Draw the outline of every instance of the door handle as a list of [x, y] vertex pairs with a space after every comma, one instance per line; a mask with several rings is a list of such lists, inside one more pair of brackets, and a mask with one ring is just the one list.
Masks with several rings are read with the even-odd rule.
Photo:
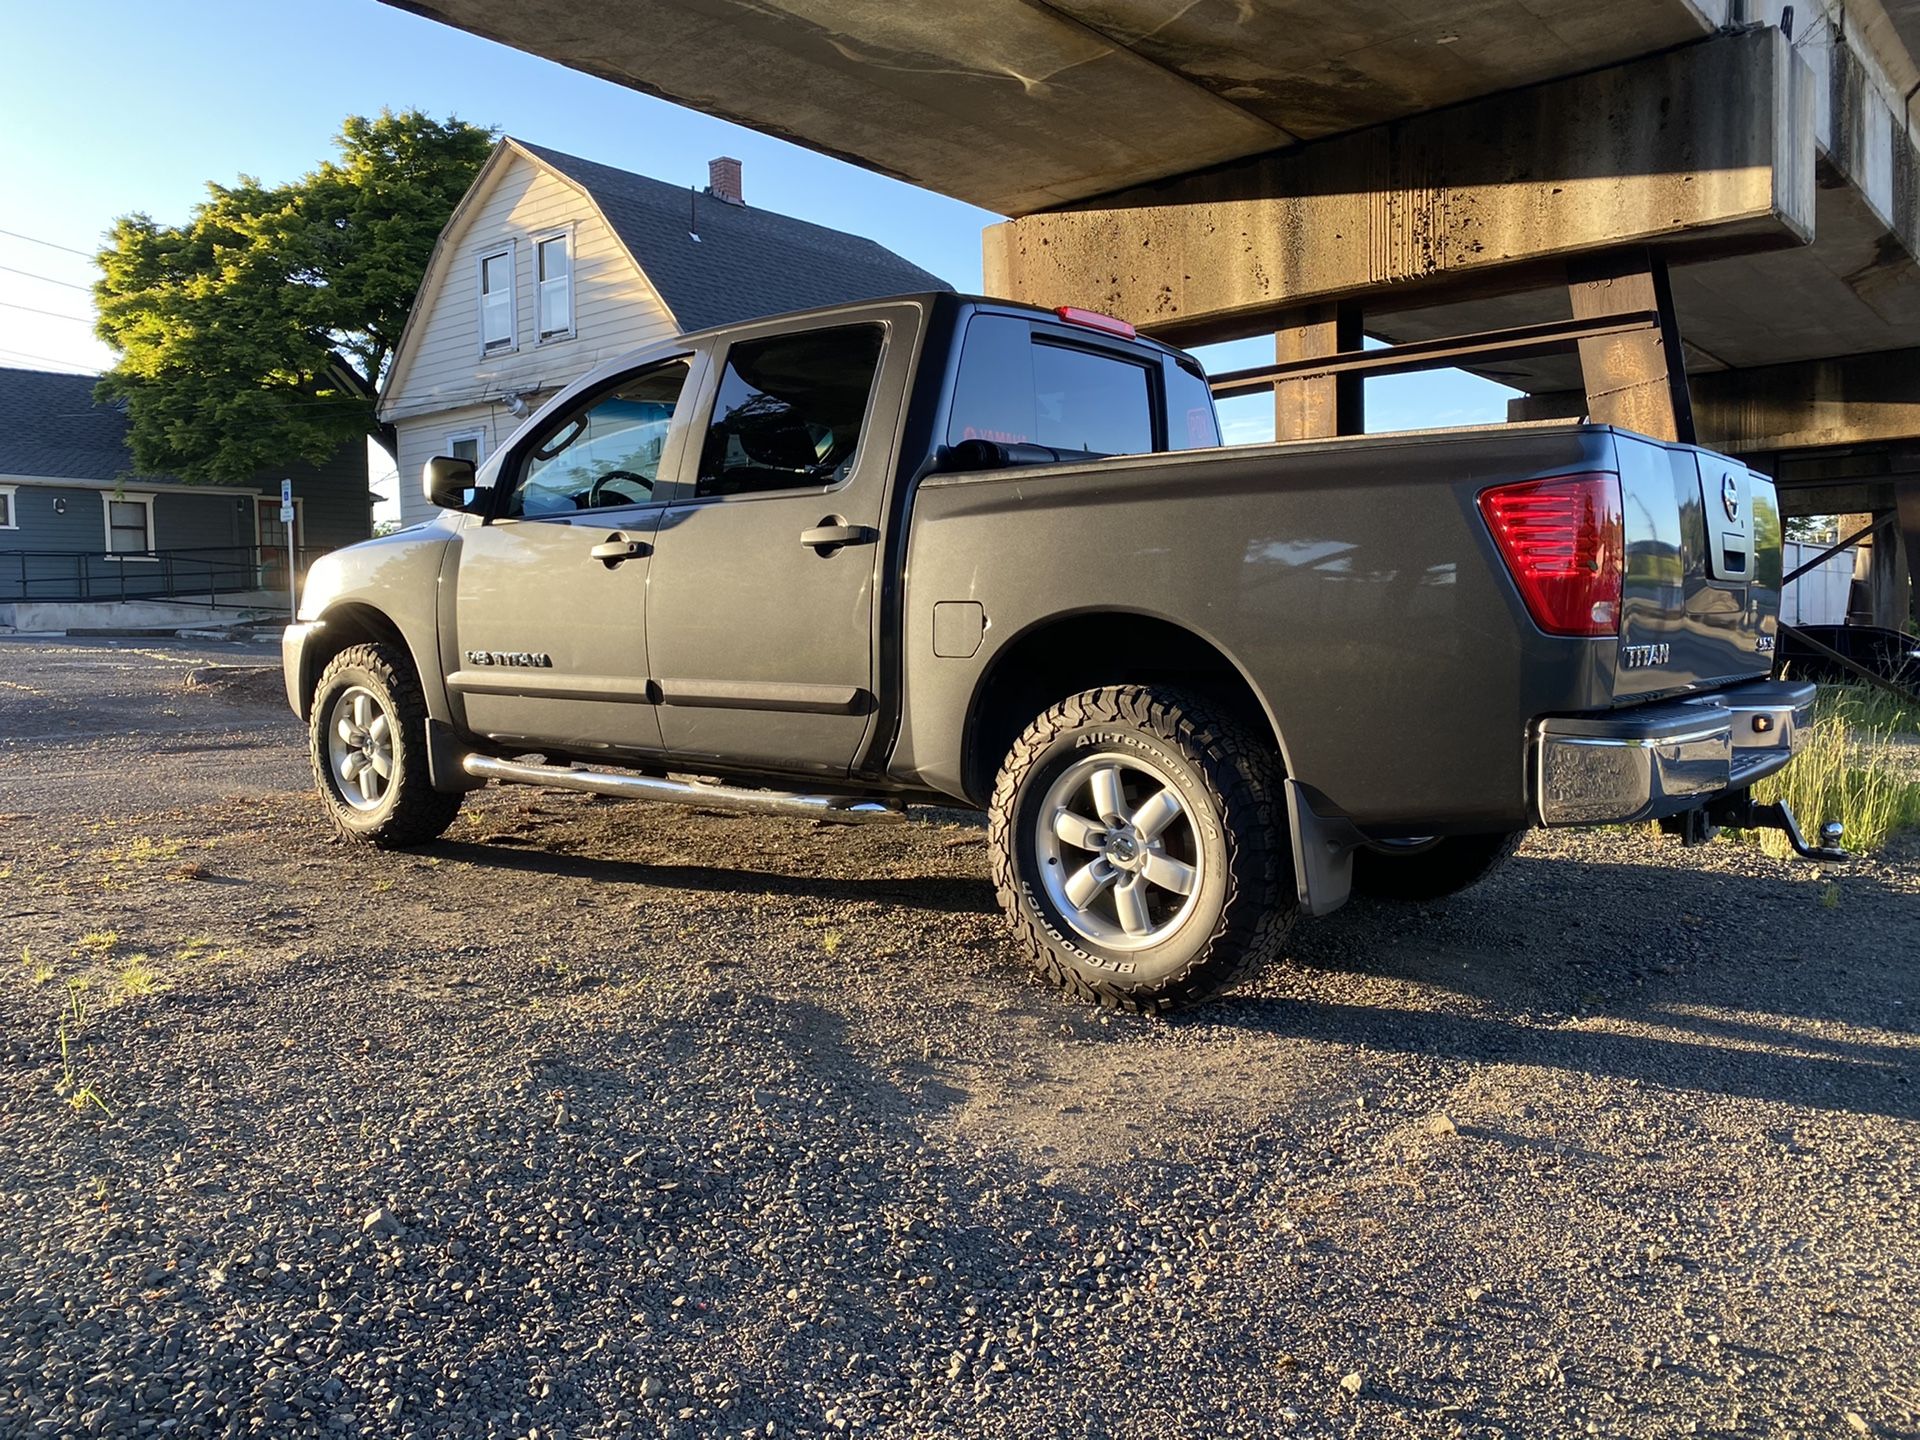
[[616, 531], [604, 541], [593, 546], [588, 553], [591, 557], [601, 561], [609, 570], [628, 560], [645, 557], [651, 553], [651, 546], [645, 541], [630, 538], [622, 533]]
[[870, 527], [850, 524], [837, 514], [826, 517], [816, 526], [802, 532], [800, 539], [803, 547], [814, 548], [824, 555], [845, 546], [874, 543], [878, 533]]

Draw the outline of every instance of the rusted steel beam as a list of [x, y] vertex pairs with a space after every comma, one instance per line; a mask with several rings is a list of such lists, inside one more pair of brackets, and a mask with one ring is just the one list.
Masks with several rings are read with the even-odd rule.
[[1344, 375], [1360, 377], [1466, 366], [1487, 360], [1521, 358], [1572, 348], [1584, 339], [1599, 338], [1653, 329], [1658, 323], [1658, 315], [1651, 311], [1638, 314], [1607, 316], [1585, 321], [1559, 321], [1452, 337], [1440, 337], [1369, 350], [1350, 348], [1329, 354], [1278, 359], [1274, 364], [1224, 372], [1210, 380], [1215, 396], [1222, 399], [1256, 392], [1303, 376]]

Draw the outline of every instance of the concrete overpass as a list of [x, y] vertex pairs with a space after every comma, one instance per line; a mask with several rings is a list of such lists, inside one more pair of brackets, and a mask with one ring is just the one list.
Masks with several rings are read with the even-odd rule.
[[967, 0], [626, 0], [427, 0], [404, 8], [1008, 215], [985, 235], [986, 288], [1000, 295], [1103, 309], [1187, 344], [1274, 332], [1277, 363], [1240, 383], [1273, 387], [1280, 435], [1336, 434], [1361, 427], [1359, 377], [1383, 362], [1357, 355], [1362, 332], [1415, 345], [1387, 362], [1459, 363], [1525, 390], [1521, 415], [1584, 414], [1737, 451], [1778, 474], [1790, 512], [1895, 514], [1906, 544], [1875, 547], [1883, 620], [1907, 613], [1904, 550], [1920, 546], [1920, 0], [1454, 0]]

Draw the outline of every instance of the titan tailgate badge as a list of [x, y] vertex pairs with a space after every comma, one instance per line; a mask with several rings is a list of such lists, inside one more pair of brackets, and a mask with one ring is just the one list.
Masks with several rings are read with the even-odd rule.
[[1622, 668], [1630, 670], [1651, 667], [1666, 664], [1670, 656], [1670, 643], [1663, 642], [1655, 644], [1640, 644], [1623, 646], [1620, 652]]

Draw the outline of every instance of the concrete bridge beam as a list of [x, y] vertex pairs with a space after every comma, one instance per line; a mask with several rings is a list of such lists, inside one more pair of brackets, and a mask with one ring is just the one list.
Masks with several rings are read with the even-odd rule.
[[1303, 304], [1362, 297], [1377, 305], [1419, 286], [1506, 286], [1559, 277], [1569, 256], [1653, 244], [1667, 257], [1693, 259], [1805, 244], [1814, 224], [1813, 96], [1808, 74], [1777, 30], [1751, 30], [1638, 60], [1005, 222], [985, 233], [985, 281], [988, 292], [1046, 304], [1073, 303], [1123, 316], [1160, 336], [1188, 344], [1254, 333]]
[[[1758, 367], [1695, 373], [1690, 386], [1698, 443], [1741, 455], [1810, 451], [1904, 441], [1920, 441], [1920, 347]], [[1508, 419], [1521, 420], [1595, 415], [1582, 392], [1562, 391], [1521, 397], [1509, 402]]]

